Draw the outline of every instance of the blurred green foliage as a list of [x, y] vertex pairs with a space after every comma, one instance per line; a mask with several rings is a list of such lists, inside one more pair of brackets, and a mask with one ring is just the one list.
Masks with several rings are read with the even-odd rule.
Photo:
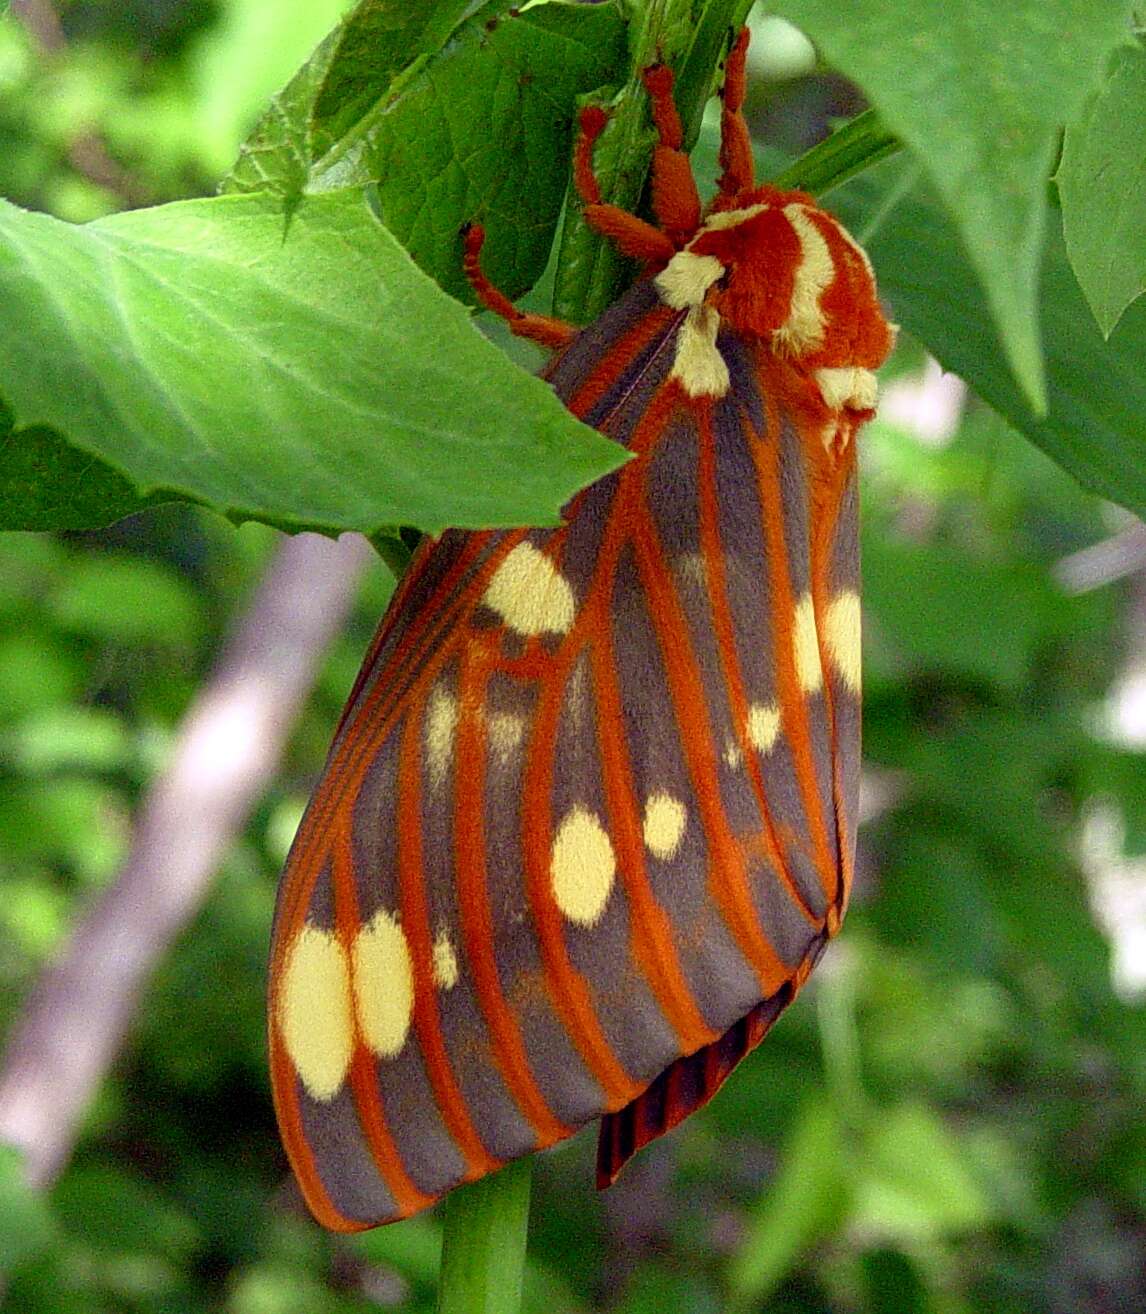
[[[607, 1195], [592, 1192], [592, 1133], [541, 1157], [536, 1170], [525, 1309], [643, 1314], [732, 1310], [788, 1314], [1094, 1314], [1146, 1309], [1146, 1009], [1113, 994], [1108, 941], [1095, 925], [1079, 855], [1083, 832], [1096, 807], [1122, 818], [1132, 859], [1146, 854], [1146, 755], [1108, 734], [1110, 690], [1143, 641], [1141, 575], [1068, 594], [1051, 571], [1063, 558], [1127, 526], [978, 402], [969, 403], [949, 443], [924, 443], [889, 410], [865, 432], [866, 746], [871, 785], [853, 912], [809, 988], [709, 1107], [639, 1156]], [[0, 1268], [4, 1314], [316, 1314], [433, 1308], [441, 1211], [350, 1240], [327, 1237], [303, 1213], [276, 1140], [265, 1069], [261, 995], [276, 874], [390, 583], [378, 566], [326, 663], [278, 778], [220, 873], [209, 902], [150, 982], [126, 1048], [90, 1113], [75, 1157], [46, 1199], [23, 1188], [14, 1156], [0, 1153]], [[95, 534], [0, 536], [0, 1030], [91, 896], [113, 878], [126, 849], [131, 817], [224, 633], [269, 558], [275, 534], [164, 506]], [[88, 218], [126, 199], [75, 167], [78, 125], [99, 134], [135, 196], [159, 200], [206, 190], [270, 90], [292, 70], [340, 6], [293, 6], [295, 31], [270, 0], [85, 2], [59, 5], [65, 44], [47, 58], [15, 23], [0, 25], [0, 193], [71, 218]], [[820, 77], [756, 92], [759, 116], [830, 111], [841, 87]], [[894, 369], [912, 379], [922, 355], [907, 342]]]

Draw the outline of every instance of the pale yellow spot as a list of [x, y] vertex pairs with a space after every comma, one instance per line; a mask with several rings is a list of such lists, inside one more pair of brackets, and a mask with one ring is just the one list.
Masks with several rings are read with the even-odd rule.
[[848, 688], [858, 695], [862, 684], [861, 655], [861, 605], [859, 595], [853, 590], [846, 590], [837, 595], [828, 608], [826, 622], [826, 645], [831, 659]]
[[749, 741], [760, 752], [766, 754], [774, 747], [780, 731], [781, 715], [779, 707], [774, 704], [753, 703], [749, 708], [747, 730]]
[[432, 783], [437, 786], [442, 784], [453, 756], [454, 737], [458, 716], [457, 700], [444, 688], [435, 685], [430, 695], [426, 718], [425, 731], [427, 762]]
[[309, 924], [303, 927], [290, 947], [277, 993], [276, 1013], [285, 1049], [308, 1094], [315, 1100], [328, 1101], [340, 1091], [350, 1066], [353, 1044], [348, 961], [336, 935]]
[[702, 552], [689, 552], [681, 555], [677, 561], [677, 569], [682, 581], [691, 585], [696, 585], [702, 588], [707, 588], [708, 574], [707, 562]]
[[700, 231], [715, 231], [733, 228], [763, 212], [768, 206], [762, 203], [758, 203], [751, 206], [714, 213], [707, 218]]
[[670, 377], [677, 378], [686, 393], [694, 397], [708, 396], [719, 397], [727, 394], [730, 384], [728, 367], [716, 344], [720, 321], [719, 314], [711, 307], [703, 306], [690, 311], [678, 332], [675, 357]]
[[441, 990], [450, 990], [456, 985], [459, 974], [458, 964], [456, 954], [447, 932], [443, 930], [439, 933], [434, 942], [432, 952], [432, 978], [435, 985]]
[[680, 800], [664, 792], [658, 792], [647, 799], [643, 824], [643, 836], [646, 847], [656, 858], [667, 861], [675, 856], [685, 832], [687, 813], [686, 805]]
[[554, 898], [564, 916], [578, 925], [592, 927], [598, 922], [605, 909], [614, 882], [616, 862], [612, 844], [599, 819], [584, 807], [577, 805], [565, 816], [554, 839], [550, 865], [550, 873]]
[[685, 309], [701, 305], [708, 290], [724, 274], [724, 265], [713, 255], [697, 255], [686, 249], [676, 254], [661, 273], [656, 276], [654, 283], [663, 302], [673, 309]]
[[814, 607], [810, 594], [804, 594], [797, 604], [793, 625], [793, 641], [797, 676], [802, 691], [807, 694], [815, 693], [822, 685], [822, 672]]
[[825, 403], [832, 411], [846, 408], [859, 409], [870, 409], [876, 405], [878, 387], [876, 375], [867, 368], [854, 367], [823, 368], [815, 371], [815, 378]]
[[520, 634], [533, 636], [548, 632], [561, 634], [569, 630], [574, 620], [576, 605], [572, 589], [550, 558], [527, 540], [514, 547], [497, 568], [485, 591], [482, 602], [500, 615], [505, 623]]
[[413, 973], [407, 941], [396, 917], [381, 909], [361, 931], [354, 942], [352, 960], [355, 1003], [362, 1036], [372, 1052], [381, 1057], [394, 1057], [401, 1051], [407, 1036], [413, 1010]]
[[741, 748], [734, 740], [729, 739], [726, 743], [722, 756], [725, 763], [729, 768], [735, 770], [740, 768], [743, 764], [744, 760]]
[[584, 727], [590, 711], [590, 677], [587, 659], [582, 657], [572, 671], [566, 688], [564, 711], [569, 717], [573, 728], [579, 730]]
[[489, 716], [487, 722], [487, 731], [489, 744], [492, 751], [503, 763], [510, 759], [519, 747], [524, 737], [525, 729], [525, 719], [516, 713], [496, 713]]
[[801, 261], [796, 271], [788, 319], [773, 335], [777, 346], [792, 354], [801, 354], [822, 344], [825, 327], [824, 317], [820, 307], [821, 296], [833, 279], [835, 267], [827, 242], [808, 214], [806, 206], [794, 203], [784, 207], [784, 213], [791, 223], [801, 245]]

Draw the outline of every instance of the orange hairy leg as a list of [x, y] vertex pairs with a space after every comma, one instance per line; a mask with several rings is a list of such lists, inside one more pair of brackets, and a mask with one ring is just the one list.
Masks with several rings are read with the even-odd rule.
[[754, 163], [749, 133], [743, 113], [746, 77], [746, 54], [749, 34], [746, 27], [738, 36], [728, 56], [721, 95], [722, 109], [719, 161], [722, 171], [717, 187], [721, 196], [732, 196], [752, 188], [754, 184]]
[[481, 269], [480, 255], [485, 239], [484, 227], [470, 223], [463, 232], [463, 265], [466, 276], [476, 296], [484, 307], [504, 320], [514, 335], [537, 343], [544, 348], [555, 350], [567, 346], [577, 332], [575, 327], [558, 318], [535, 313], [523, 312], [491, 282]]
[[651, 100], [653, 116], [659, 139], [655, 150], [652, 171], [652, 206], [659, 226], [677, 245], [681, 245], [696, 232], [701, 220], [701, 205], [690, 161], [682, 149], [683, 138], [681, 124], [673, 96], [673, 79], [671, 70], [661, 64], [645, 71], [643, 81]]
[[587, 223], [597, 231], [611, 240], [624, 255], [647, 264], [665, 263], [676, 253], [677, 245], [667, 233], [618, 206], [602, 203], [600, 187], [595, 174], [592, 159], [593, 148], [607, 122], [607, 116], [599, 106], [589, 106], [580, 115], [580, 132], [574, 155], [574, 184], [584, 204], [584, 216]]

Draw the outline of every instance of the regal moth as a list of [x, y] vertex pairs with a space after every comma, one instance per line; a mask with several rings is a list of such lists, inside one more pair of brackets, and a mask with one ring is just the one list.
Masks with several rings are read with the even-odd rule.
[[604, 112], [583, 111], [573, 177], [588, 222], [644, 267], [643, 278], [585, 329], [515, 309], [480, 270], [481, 229], [465, 234], [465, 267], [479, 301], [554, 353], [544, 375], [568, 409], [634, 454], [626, 465], [573, 498], [558, 529], [445, 533], [419, 547], [371, 644], [285, 867], [275, 916], [269, 990], [269, 1049], [276, 1111], [285, 1147], [310, 1210], [328, 1228], [352, 1231], [412, 1215], [451, 1190], [599, 1119], [597, 1185], [608, 1185], [630, 1156], [707, 1101], [795, 995], [845, 912], [854, 861], [860, 742], [860, 622], [855, 435], [875, 408], [875, 371], [892, 346], [866, 255], [836, 220], [804, 194], [757, 186], [744, 118], [745, 31], [730, 51], [722, 93], [721, 174], [715, 199], [702, 209], [664, 66], [643, 75], [658, 136], [652, 171], [653, 225], [602, 201], [591, 158]]

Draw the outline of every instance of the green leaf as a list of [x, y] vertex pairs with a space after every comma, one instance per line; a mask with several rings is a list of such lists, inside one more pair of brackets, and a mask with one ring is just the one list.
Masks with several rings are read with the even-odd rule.
[[674, 96], [682, 121], [685, 149], [690, 150], [699, 136], [706, 103], [713, 90], [714, 73], [734, 34], [742, 28], [752, 7], [752, 0], [707, 0], [692, 27], [687, 54], [676, 76]]
[[337, 148], [339, 142], [366, 120], [390, 89], [396, 75], [420, 57], [438, 52], [464, 18], [478, 10], [495, 10], [508, 5], [491, 5], [485, 0], [434, 0], [433, 4], [410, 5], [407, 0], [362, 0], [321, 47], [325, 70], [310, 111], [309, 156], [316, 160]]
[[887, 1249], [865, 1251], [861, 1257], [861, 1269], [868, 1298], [864, 1306], [868, 1314], [937, 1314], [939, 1306], [930, 1300], [927, 1288], [910, 1260], [898, 1251]]
[[834, 1230], [847, 1209], [849, 1189], [844, 1163], [845, 1147], [838, 1113], [824, 1097], [808, 1099], [787, 1141], [780, 1173], [761, 1197], [729, 1268], [729, 1285], [732, 1309], [759, 1308], [804, 1252], [814, 1241]]
[[880, 1114], [870, 1126], [859, 1165], [853, 1221], [863, 1235], [875, 1235], [908, 1243], [930, 1242], [945, 1234], [965, 1232], [990, 1222], [990, 1208], [981, 1188], [968, 1169], [958, 1140], [934, 1111], [923, 1103], [909, 1102]]
[[324, 40], [271, 103], [241, 147], [238, 159], [222, 184], [222, 191], [269, 190], [296, 199], [304, 192], [313, 164], [337, 148], [339, 137], [350, 134], [363, 116], [387, 94], [396, 77], [444, 44], [457, 22], [476, 6], [472, 0], [441, 0], [432, 6], [412, 6], [401, 0], [362, 0]]
[[236, 149], [256, 120], [265, 113], [269, 100], [341, 18], [346, 9], [346, 0], [310, 0], [285, 14], [280, 6], [261, 0], [231, 0], [218, 8], [218, 19], [184, 52], [189, 78], [197, 89], [189, 126], [211, 177], [221, 175], [233, 162]]
[[[865, 535], [865, 619], [870, 631], [868, 647], [879, 678], [901, 680], [912, 668], [977, 680], [1019, 691], [1029, 681], [1048, 632], [1055, 627], [1067, 633], [1078, 615], [1072, 601], [1055, 588], [1043, 567], [1031, 563], [980, 561], [951, 549], [889, 541], [886, 531]], [[936, 625], [935, 617], [943, 616], [943, 625]]]
[[44, 1252], [52, 1243], [56, 1229], [46, 1201], [24, 1182], [20, 1151], [9, 1145], [0, 1145], [0, 1275], [6, 1275]]
[[193, 1255], [202, 1248], [201, 1228], [181, 1202], [139, 1174], [109, 1163], [87, 1163], [71, 1167], [54, 1186], [53, 1199], [62, 1226], [96, 1252], [112, 1256], [121, 1252], [163, 1255], [168, 1261]]
[[1108, 53], [1127, 34], [1128, 0], [1016, 0], [1006, 5], [990, 0], [908, 0], [891, 6], [884, 0], [855, 0], [843, 22], [837, 0], [781, 0], [772, 7], [803, 28], [818, 44], [829, 61], [864, 88], [887, 127], [913, 151], [955, 221], [983, 290], [1007, 360], [1031, 408], [1041, 413], [1046, 397], [1038, 324], [1038, 271], [1046, 217], [1046, 184], [1061, 127], [1073, 119], [1100, 78]]
[[[728, 0], [709, 0], [698, 22], [687, 0], [663, 0], [659, 4], [632, 7], [624, 83], [610, 95], [586, 98], [604, 104], [609, 118], [593, 150], [593, 170], [604, 202], [632, 212], [639, 208], [656, 139], [642, 78], [643, 69], [659, 60], [679, 69], [692, 43], [697, 43], [697, 61], [710, 60], [705, 72], [698, 63], [683, 89], [679, 80], [675, 91], [678, 107], [691, 95], [691, 110], [700, 118], [714, 59], [727, 35], [709, 20], [728, 8]], [[595, 319], [634, 279], [637, 269], [611, 242], [585, 222], [580, 204], [566, 206], [554, 283], [553, 306], [556, 315], [580, 325]], [[684, 119], [690, 118], [690, 108], [686, 106]]]
[[466, 25], [444, 51], [413, 78], [395, 102], [366, 131], [361, 159], [377, 186], [381, 217], [418, 262], [447, 290], [465, 300], [473, 300], [458, 257], [458, 228], [468, 220], [479, 220], [488, 230], [482, 265], [507, 295], [516, 296], [534, 284], [546, 265], [568, 181], [576, 97], [616, 77], [624, 58], [624, 28], [612, 6], [595, 8], [548, 3], [505, 18], [492, 31], [477, 20]]
[[[889, 161], [834, 192], [831, 203], [873, 257], [881, 291], [896, 318], [926, 345], [944, 367], [961, 376], [1008, 421], [1091, 490], [1140, 514], [1146, 514], [1146, 455], [1142, 418], [1146, 413], [1146, 299], [1132, 305], [1108, 342], [1103, 340], [1073, 277], [1056, 224], [1044, 239], [1040, 329], [1046, 346], [1048, 411], [1044, 417], [1036, 415], [1006, 367], [986, 301], [953, 226], [932, 194], [922, 186], [898, 196], [904, 178], [899, 161]], [[878, 217], [875, 232], [867, 232], [870, 216]]]
[[[550, 3], [496, 17], [497, 4], [456, 26], [460, 5], [449, 5], [431, 21], [407, 18], [408, 4], [364, 4], [320, 49], [267, 113], [223, 187], [225, 191], [272, 189], [292, 198], [336, 188], [372, 185], [382, 219], [423, 269], [454, 295], [473, 300], [462, 270], [458, 232], [465, 221], [480, 220], [489, 230], [482, 263], [501, 288], [514, 297], [532, 285], [545, 267], [566, 189], [577, 97], [618, 77], [625, 64], [625, 28], [616, 7]], [[381, 56], [371, 45], [383, 33]]]
[[122, 474], [94, 456], [78, 450], [52, 429], [34, 426], [0, 435], [0, 525], [11, 530], [42, 531], [54, 529], [82, 530], [101, 527], [146, 508], [171, 500], [163, 495], [141, 496]]
[[1143, 131], [1146, 124], [1146, 47], [1139, 43], [1117, 51], [1110, 77], [1077, 123], [1066, 131], [1057, 181], [1062, 201], [1063, 226], [1070, 262], [1103, 334], [1108, 337], [1128, 305], [1146, 289], [1146, 152], [1143, 148]]
[[109, 553], [78, 558], [57, 588], [46, 599], [50, 612], [63, 628], [95, 639], [135, 645], [150, 643], [185, 646], [192, 644], [203, 627], [201, 600], [184, 578], [163, 562], [124, 554]]
[[77, 449], [122, 472], [142, 498], [157, 491], [197, 499], [233, 516], [331, 532], [409, 524], [433, 532], [443, 527], [553, 523], [569, 495], [625, 459], [619, 447], [575, 421], [542, 382], [525, 377], [475, 331], [462, 308], [438, 291], [353, 192], [306, 199], [286, 221], [281, 200], [264, 196], [230, 196], [124, 213], [79, 228], [0, 204], [0, 391], [17, 425], [51, 427]]
[[775, 186], [804, 190], [817, 196], [842, 185], [849, 179], [901, 150], [901, 144], [883, 125], [874, 111], [868, 110], [848, 122], [788, 166], [774, 180]]
[[7, 733], [0, 732], [0, 743], [8, 763], [33, 776], [68, 770], [110, 771], [122, 768], [131, 761], [131, 745], [125, 724], [118, 714], [102, 708], [76, 706], [51, 709], [28, 719]]

